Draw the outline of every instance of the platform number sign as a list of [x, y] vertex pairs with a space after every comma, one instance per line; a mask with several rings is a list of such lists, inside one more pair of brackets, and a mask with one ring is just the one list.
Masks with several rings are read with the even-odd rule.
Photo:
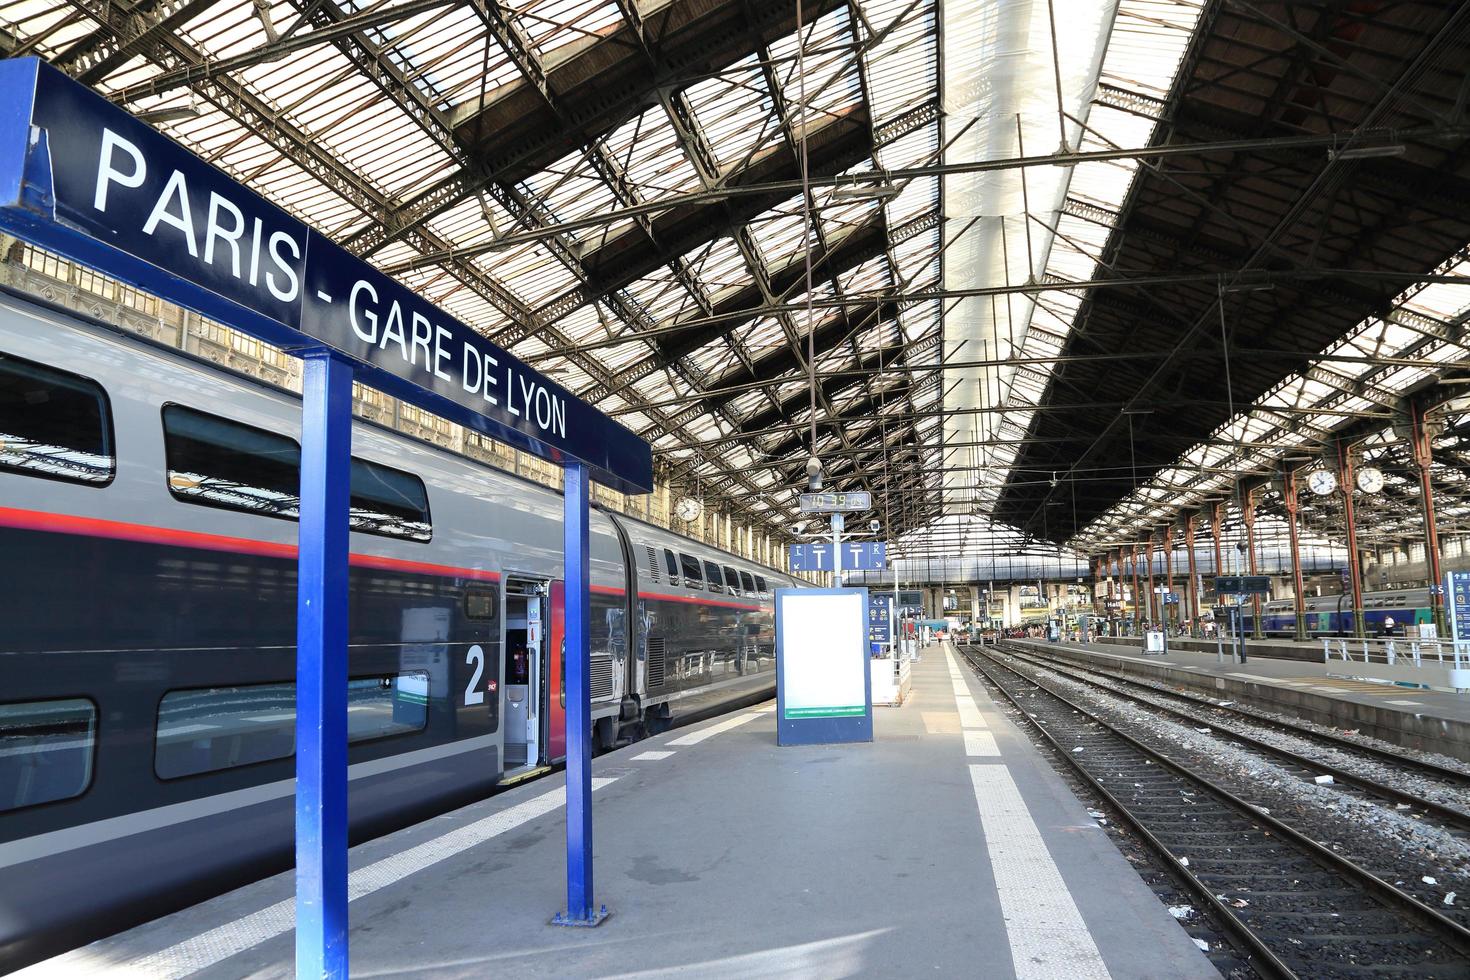
[[1460, 571], [1452, 571], [1446, 574], [1446, 593], [1451, 621], [1451, 636], [1455, 642], [1470, 642], [1470, 572]]

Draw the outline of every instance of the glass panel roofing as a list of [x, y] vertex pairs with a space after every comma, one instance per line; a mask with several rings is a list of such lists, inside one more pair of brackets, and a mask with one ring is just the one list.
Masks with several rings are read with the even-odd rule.
[[[1020, 291], [1025, 285], [1081, 283], [1093, 278], [1140, 166], [1134, 159], [965, 172], [963, 164], [1015, 156], [1148, 145], [1201, 16], [1202, 0], [851, 0], [790, 7], [745, 0], [747, 28], [671, 86], [654, 18], [680, 0], [542, 0], [466, 5], [443, 0], [178, 0], [155, 9], [162, 21], [129, 23], [126, 45], [80, 1], [0, 0], [2, 53], [45, 56], [443, 307], [646, 436], [669, 475], [782, 524], [794, 519], [797, 472], [813, 451], [844, 484], [881, 490], [883, 515], [912, 534], [929, 521], [973, 551], [1016, 544], [990, 517], [1015, 461], [1087, 294], [1082, 290]], [[1099, 547], [1139, 517], [1220, 493], [1232, 470], [1272, 465], [1255, 443], [1290, 445], [1304, 427], [1336, 425], [1333, 412], [1372, 404], [1360, 385], [1401, 392], [1426, 377], [1426, 367], [1359, 370], [1328, 360], [1286, 380], [1081, 533], [1075, 544]], [[1325, 353], [1409, 351], [1419, 361], [1462, 357], [1458, 343], [1427, 337], [1414, 318], [1444, 321], [1466, 312], [1452, 285], [1407, 289], [1389, 315], [1361, 323]], [[627, 63], [642, 87], [609, 110], [590, 94], [610, 65]], [[821, 376], [814, 400], [806, 375], [812, 360]]]

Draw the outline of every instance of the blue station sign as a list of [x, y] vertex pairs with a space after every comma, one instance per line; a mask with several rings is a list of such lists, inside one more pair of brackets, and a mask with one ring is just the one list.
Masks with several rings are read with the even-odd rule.
[[646, 492], [652, 488], [651, 449], [644, 440], [463, 324], [149, 126], [35, 57], [0, 61], [0, 229], [113, 275], [290, 351], [330, 349], [352, 361], [358, 381], [553, 462], [581, 461], [597, 480], [625, 492]]
[[[843, 571], [856, 571], [879, 570], [886, 568], [886, 542], [848, 542], [840, 546]], [[829, 541], [805, 544], [794, 544], [789, 546], [789, 558], [792, 571], [803, 572], [807, 571], [830, 572], [834, 568], [832, 545]]]

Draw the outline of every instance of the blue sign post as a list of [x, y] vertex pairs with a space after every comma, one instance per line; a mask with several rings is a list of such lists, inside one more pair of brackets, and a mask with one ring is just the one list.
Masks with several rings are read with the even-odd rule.
[[566, 467], [568, 739], [568, 908], [557, 921], [595, 925], [606, 912], [593, 909], [591, 863], [587, 536], [589, 478], [632, 494], [652, 487], [651, 451], [647, 443], [511, 355], [153, 129], [35, 57], [0, 60], [0, 229], [305, 358], [298, 564], [297, 764], [297, 972], [305, 977], [347, 976], [347, 781], [346, 776], [347, 578], [351, 384], [354, 380]]
[[[316, 351], [305, 358], [303, 382], [303, 418], [299, 523], [297, 649], [297, 832], [296, 837], [297, 899], [296, 954], [298, 976], [333, 976], [347, 961], [347, 701], [348, 539], [352, 366], [334, 354]], [[303, 815], [307, 804], [318, 808]]]

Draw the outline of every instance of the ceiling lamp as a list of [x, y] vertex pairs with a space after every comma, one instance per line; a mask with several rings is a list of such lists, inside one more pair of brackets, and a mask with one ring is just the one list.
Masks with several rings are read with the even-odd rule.
[[143, 121], [153, 123], [164, 123], [196, 118], [201, 115], [201, 110], [194, 101], [183, 105], [153, 108], [136, 113], [136, 117]]
[[890, 200], [899, 194], [899, 188], [885, 181], [881, 183], [865, 184], [844, 184], [836, 186], [831, 193], [830, 198], [834, 201], [879, 201]]
[[1385, 145], [1352, 147], [1339, 150], [1330, 148], [1327, 152], [1328, 159], [1332, 161], [1351, 160], [1400, 156], [1406, 152], [1406, 146], [1402, 144], [1383, 144]]

